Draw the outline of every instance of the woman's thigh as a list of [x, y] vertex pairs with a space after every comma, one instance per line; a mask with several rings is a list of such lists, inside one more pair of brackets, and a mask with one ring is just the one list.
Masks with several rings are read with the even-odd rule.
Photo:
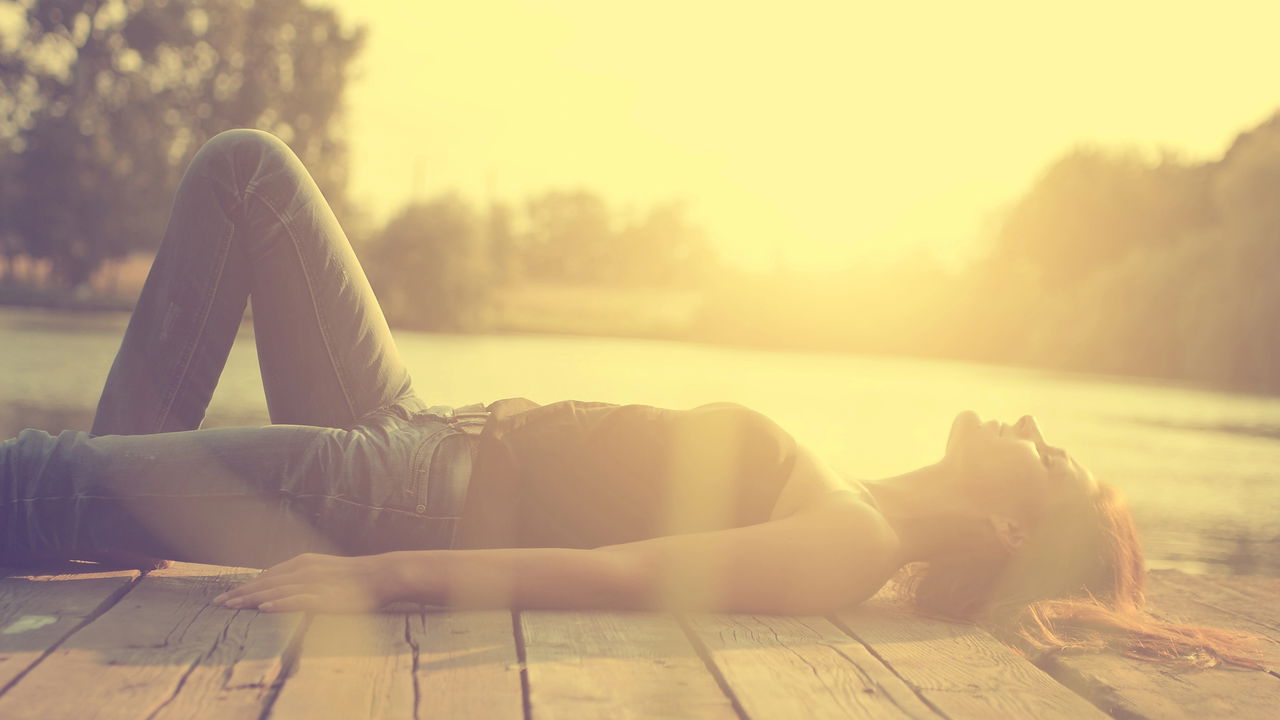
[[250, 271], [251, 300], [256, 343], [268, 406], [273, 422], [351, 427], [365, 414], [411, 394], [411, 380], [366, 275], [334, 213], [299, 158], [279, 138], [257, 131], [232, 131], [214, 138], [204, 170], [240, 183], [237, 236], [243, 246]]
[[371, 411], [412, 396], [411, 381], [371, 287], [343, 231], [316, 184], [294, 153], [280, 139], [259, 131], [238, 130], [221, 133], [202, 147], [183, 175], [161, 245], [104, 388], [93, 427], [93, 434], [139, 434], [189, 430], [199, 427], [250, 297], [263, 382], [271, 418], [274, 423], [350, 428]]
[[290, 425], [214, 429], [134, 436], [97, 436], [69, 431], [56, 436], [31, 429], [0, 446], [0, 520], [6, 552], [54, 551], [66, 553], [111, 549], [193, 562], [263, 567], [304, 552], [367, 554], [398, 549], [449, 548], [459, 508], [436, 498], [448, 497], [431, 491], [431, 479], [444, 477], [439, 464], [441, 442], [456, 432], [436, 417], [399, 412], [381, 414], [370, 424], [347, 430]]

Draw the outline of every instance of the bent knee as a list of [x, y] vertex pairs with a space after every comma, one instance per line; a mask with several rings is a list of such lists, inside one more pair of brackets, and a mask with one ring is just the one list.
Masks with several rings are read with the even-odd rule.
[[216, 150], [232, 150], [241, 149], [264, 150], [289, 150], [287, 144], [277, 136], [269, 132], [251, 128], [234, 128], [217, 133], [205, 143], [205, 147], [210, 147]]
[[266, 156], [273, 155], [293, 156], [292, 151], [286, 143], [274, 134], [262, 130], [247, 128], [237, 128], [223, 131], [215, 135], [204, 143], [193, 159], [192, 164], [222, 161], [231, 163], [248, 162], [256, 163]]

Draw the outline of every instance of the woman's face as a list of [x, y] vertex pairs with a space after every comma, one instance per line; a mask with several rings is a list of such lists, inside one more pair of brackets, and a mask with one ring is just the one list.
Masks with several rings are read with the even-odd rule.
[[1097, 483], [1090, 472], [1065, 451], [1048, 443], [1033, 418], [1027, 414], [1011, 425], [992, 420], [984, 422], [973, 411], [964, 411], [955, 418], [948, 441], [944, 463], [949, 463], [956, 471], [957, 489], [980, 507], [1026, 522], [1033, 521], [1043, 513], [1054, 508], [1086, 501], [1098, 493]]

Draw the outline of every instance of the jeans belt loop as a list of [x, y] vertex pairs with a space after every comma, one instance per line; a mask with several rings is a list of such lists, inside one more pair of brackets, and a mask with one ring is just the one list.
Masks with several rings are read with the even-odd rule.
[[439, 417], [446, 420], [453, 418], [454, 414], [454, 408], [447, 405], [434, 405], [429, 407], [425, 411], [425, 413]]

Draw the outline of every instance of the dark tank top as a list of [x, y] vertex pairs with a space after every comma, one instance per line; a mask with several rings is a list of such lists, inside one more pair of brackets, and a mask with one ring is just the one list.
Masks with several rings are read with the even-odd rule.
[[762, 414], [732, 403], [715, 403], [687, 410], [572, 400], [543, 405], [517, 398], [495, 402], [480, 437], [465, 502], [454, 540], [455, 548], [532, 547], [591, 548], [667, 535], [738, 527], [767, 521], [796, 460], [796, 442], [790, 435]]

